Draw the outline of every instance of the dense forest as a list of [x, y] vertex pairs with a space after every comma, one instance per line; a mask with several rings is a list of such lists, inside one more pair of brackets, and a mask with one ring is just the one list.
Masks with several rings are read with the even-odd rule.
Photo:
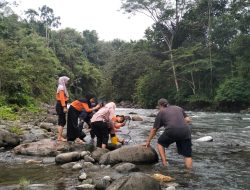
[[250, 25], [249, 0], [177, 0], [173, 1], [159, 0], [121, 0], [122, 4], [121, 11], [127, 14], [142, 14], [151, 18], [155, 23], [145, 31], [145, 38], [140, 40], [127, 42], [119, 39], [111, 41], [101, 41], [98, 37], [98, 31], [93, 30], [77, 31], [71, 28], [56, 30], [60, 23], [60, 16], [55, 15], [52, 9], [45, 5], [36, 10], [32, 9], [25, 10], [25, 19], [13, 12], [8, 1], [0, 0], [0, 109], [18, 110], [22, 108], [31, 108], [42, 102], [51, 104], [55, 102], [55, 94], [58, 76], [66, 75], [70, 77], [70, 96], [71, 100], [82, 97], [88, 92], [94, 93], [100, 98], [107, 101], [111, 100], [116, 102], [127, 101], [145, 108], [153, 108], [159, 98], [166, 97], [171, 103], [180, 105], [190, 109], [201, 109], [227, 111], [236, 111], [250, 107]]

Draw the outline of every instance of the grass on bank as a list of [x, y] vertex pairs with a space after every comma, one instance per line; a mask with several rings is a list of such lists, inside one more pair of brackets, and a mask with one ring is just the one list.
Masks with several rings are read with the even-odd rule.
[[0, 120], [11, 120], [11, 121], [20, 119], [22, 116], [32, 114], [38, 114], [42, 112], [43, 111], [42, 108], [39, 107], [38, 104], [34, 103], [31, 103], [25, 106], [21, 106], [23, 107], [13, 104], [15, 105], [10, 104], [6, 104], [0, 103]]

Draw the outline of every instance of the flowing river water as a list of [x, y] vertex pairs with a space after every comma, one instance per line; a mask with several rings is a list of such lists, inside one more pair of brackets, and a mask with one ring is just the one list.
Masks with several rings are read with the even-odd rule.
[[[169, 165], [163, 168], [160, 162], [152, 165], [139, 166], [142, 172], [153, 174], [157, 172], [174, 177], [175, 181], [178, 185], [175, 189], [182, 190], [205, 189], [218, 190], [250, 190], [250, 114], [222, 113], [192, 112], [186, 112], [193, 118], [192, 126], [193, 152], [193, 171], [185, 171], [182, 157], [178, 155], [174, 144], [169, 147], [166, 151]], [[31, 184], [41, 184], [36, 186], [34, 185], [33, 189], [70, 189], [77, 181], [78, 172], [74, 172], [61, 169], [60, 167], [53, 164], [43, 165], [29, 165], [10, 163], [12, 164], [0, 163], [0, 190], [5, 189], [14, 189], [15, 185], [19, 183], [22, 178], [29, 180]], [[127, 124], [117, 136], [124, 137], [129, 144], [144, 144], [155, 118], [150, 115], [157, 113], [156, 110], [134, 109], [126, 109], [118, 108], [116, 114], [123, 114], [132, 116], [135, 114], [142, 117], [144, 121], [135, 121], [127, 122]], [[195, 142], [195, 139], [206, 136], [213, 136], [213, 142]], [[157, 138], [154, 138], [151, 145], [156, 148]], [[158, 132], [157, 137], [161, 134], [162, 129]], [[48, 185], [43, 188], [44, 184]]]

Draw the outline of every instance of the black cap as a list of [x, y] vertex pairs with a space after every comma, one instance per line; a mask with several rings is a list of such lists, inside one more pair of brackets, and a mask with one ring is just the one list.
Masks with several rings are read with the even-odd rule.
[[168, 103], [167, 99], [162, 98], [158, 100], [158, 106], [160, 106], [167, 107]]
[[95, 96], [93, 93], [87, 93], [85, 97], [86, 97], [87, 100], [89, 100], [96, 97]]

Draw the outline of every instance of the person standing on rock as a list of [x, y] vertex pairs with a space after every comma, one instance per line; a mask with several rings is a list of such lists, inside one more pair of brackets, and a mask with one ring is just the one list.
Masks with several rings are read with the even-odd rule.
[[73, 101], [70, 106], [69, 108], [67, 122], [67, 140], [70, 141], [74, 141], [78, 143], [84, 143], [82, 139], [85, 137], [85, 134], [83, 134], [78, 125], [78, 118], [82, 111], [84, 110], [88, 113], [90, 113], [94, 111], [95, 110], [97, 110], [102, 106], [99, 104], [92, 108], [91, 109], [91, 103], [95, 103], [95, 96], [91, 94], [87, 94], [89, 95], [86, 95], [86, 98]]
[[66, 86], [70, 78], [66, 76], [63, 76], [59, 78], [58, 82], [58, 86], [56, 94], [56, 99], [57, 101], [56, 106], [56, 110], [58, 117], [58, 135], [57, 140], [60, 141], [66, 141], [66, 139], [62, 136], [64, 125], [65, 127], [66, 121], [66, 114], [64, 114], [68, 111], [67, 108], [67, 102], [69, 98], [69, 95]]
[[167, 164], [165, 152], [165, 148], [168, 148], [169, 145], [175, 142], [177, 147], [178, 153], [179, 154], [184, 156], [184, 160], [186, 168], [191, 169], [192, 167], [192, 152], [191, 133], [190, 129], [187, 124], [191, 122], [191, 120], [184, 111], [181, 107], [170, 105], [166, 99], [162, 98], [158, 100], [158, 105], [160, 110], [155, 119], [154, 125], [149, 134], [148, 138], [146, 142], [146, 147], [149, 147], [151, 141], [160, 127], [165, 127], [165, 129], [161, 136], [158, 139], [157, 147], [163, 164], [165, 167]]
[[115, 112], [116, 104], [113, 102], [109, 102], [111, 103], [108, 103], [98, 111], [95, 113], [91, 119], [91, 127], [93, 131], [97, 138], [97, 147], [104, 148], [106, 148], [108, 143], [110, 130], [114, 127], [114, 123], [113, 119], [115, 116]]

